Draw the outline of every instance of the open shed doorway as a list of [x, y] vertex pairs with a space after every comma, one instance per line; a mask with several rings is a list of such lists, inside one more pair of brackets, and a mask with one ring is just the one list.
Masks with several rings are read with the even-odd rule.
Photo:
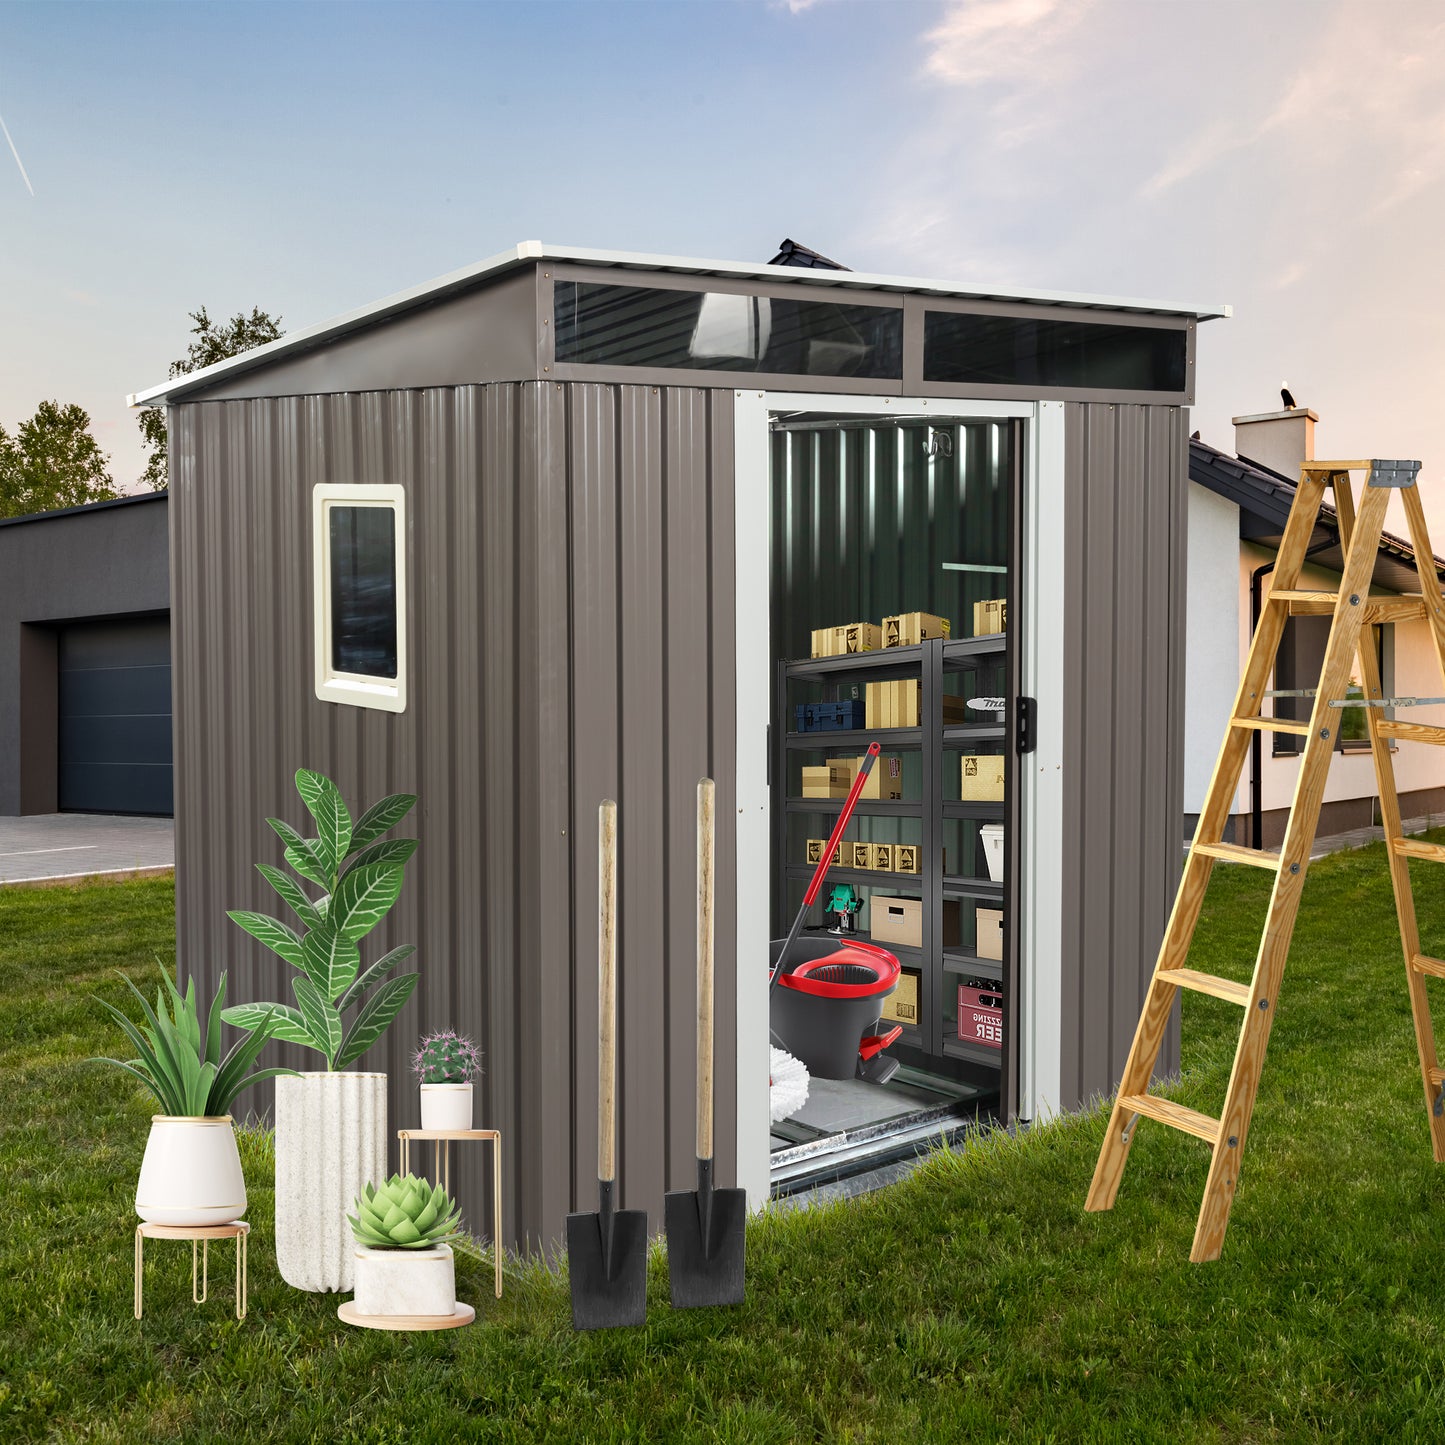
[[[1009, 729], [1017, 674], [1018, 504], [1023, 422], [885, 415], [782, 414], [770, 423], [770, 634], [774, 679], [770, 733], [772, 937], [785, 936], [839, 812], [848, 766], [875, 737], [882, 744], [880, 796], [861, 799], [803, 937], [875, 942], [898, 957], [904, 973], [879, 1022], [879, 1034], [901, 1031], [884, 1053], [899, 1065], [886, 1080], [811, 1078], [807, 1105], [771, 1129], [772, 1191], [781, 1194], [901, 1157], [970, 1122], [1002, 1112], [1014, 1051], [1017, 861], [1020, 854]], [[947, 635], [884, 647], [883, 619], [913, 612], [948, 621]], [[828, 632], [863, 623], [853, 639]]]

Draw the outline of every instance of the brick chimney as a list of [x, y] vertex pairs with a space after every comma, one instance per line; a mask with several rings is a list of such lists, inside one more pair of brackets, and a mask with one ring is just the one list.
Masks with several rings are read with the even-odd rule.
[[1318, 417], [1311, 409], [1298, 407], [1266, 413], [1232, 417], [1235, 433], [1235, 448], [1237, 456], [1297, 481], [1302, 462], [1314, 460], [1314, 430]]

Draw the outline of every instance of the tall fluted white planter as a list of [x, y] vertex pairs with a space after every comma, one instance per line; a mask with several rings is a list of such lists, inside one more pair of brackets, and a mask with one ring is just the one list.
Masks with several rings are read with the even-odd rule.
[[275, 1214], [277, 1261], [282, 1278], [295, 1287], [313, 1291], [352, 1291], [355, 1281], [355, 1245], [346, 1217], [366, 1182], [379, 1183], [387, 1177], [387, 1081], [384, 1073], [311, 1072], [276, 1080], [276, 1171]]

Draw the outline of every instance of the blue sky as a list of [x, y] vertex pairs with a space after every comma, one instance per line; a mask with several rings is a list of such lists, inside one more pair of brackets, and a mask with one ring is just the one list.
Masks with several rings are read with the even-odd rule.
[[186, 313], [203, 303], [217, 317], [257, 304], [301, 327], [533, 237], [572, 245], [763, 260], [789, 234], [855, 267], [989, 284], [1234, 304], [1236, 317], [1203, 328], [1196, 427], [1228, 446], [1230, 414], [1273, 408], [1282, 381], [1320, 413], [1322, 453], [1416, 455], [1445, 476], [1443, 250], [1445, 207], [1445, 9], [1436, 4], [1343, 0], [933, 0], [584, 4], [12, 4], [0, 5], [0, 109], [36, 193], [0, 150], [0, 424], [12, 425], [49, 395], [85, 404], [124, 484], [140, 471], [140, 448], [123, 395], [160, 380], [186, 343]]

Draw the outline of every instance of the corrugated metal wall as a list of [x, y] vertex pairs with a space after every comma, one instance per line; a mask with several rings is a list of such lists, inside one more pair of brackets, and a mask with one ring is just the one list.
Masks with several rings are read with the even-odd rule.
[[[354, 804], [400, 789], [421, 795], [411, 825], [422, 842], [401, 900], [366, 952], [415, 941], [421, 980], [414, 1002], [362, 1065], [390, 1073], [392, 1128], [418, 1122], [407, 1056], [421, 1030], [450, 1025], [476, 1036], [486, 1053], [476, 1121], [504, 1131], [504, 1239], [533, 1247], [557, 1240], [566, 1210], [595, 1197], [595, 803], [617, 795], [622, 819], [622, 1136], [625, 1203], [660, 1210], [662, 1189], [689, 1178], [692, 1158], [692, 785], [714, 758], [733, 758], [731, 392], [525, 384], [187, 404], [171, 409], [179, 956], [183, 969], [209, 979], [228, 967], [232, 999], [289, 1000], [289, 969], [224, 919], [227, 907], [283, 911], [251, 864], [280, 861], [265, 815], [308, 823], [290, 780], [297, 765], [328, 772]], [[312, 692], [311, 485], [322, 481], [400, 482], [409, 492], [411, 706], [401, 715], [321, 703]], [[719, 777], [718, 1120], [721, 1177], [731, 1178], [733, 1121], [732, 779]], [[461, 1151], [456, 1183], [479, 1228], [489, 1177], [478, 1151]], [[284, 1062], [310, 1068], [317, 1056], [286, 1048]]]
[[[1181, 408], [1072, 403], [1066, 407], [1065, 518], [1066, 533], [1065, 688], [1070, 729], [1064, 764], [1063, 1101], [1068, 1107], [1112, 1091], [1123, 1069], [1181, 868], [1185, 568], [1187, 511], [1187, 411]], [[1162, 1073], [1178, 1070], [1178, 1013], [1159, 1063]]]

